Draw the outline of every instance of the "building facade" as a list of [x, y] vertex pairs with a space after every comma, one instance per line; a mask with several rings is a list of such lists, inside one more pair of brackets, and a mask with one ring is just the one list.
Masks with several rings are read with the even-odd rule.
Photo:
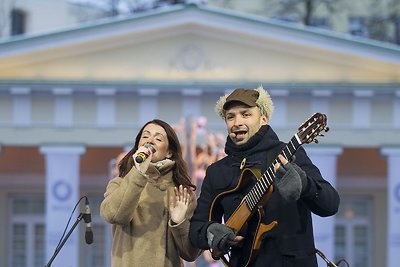
[[110, 176], [110, 164], [118, 153], [131, 147], [139, 127], [148, 120], [159, 118], [174, 124], [185, 118], [205, 116], [209, 130], [224, 132], [224, 124], [214, 112], [214, 106], [219, 96], [237, 87], [256, 87], [261, 84], [271, 93], [276, 109], [270, 123], [283, 141], [288, 141], [296, 132], [299, 125], [315, 112], [327, 113], [330, 131], [315, 144], [305, 144], [306, 150], [326, 178], [338, 189], [342, 200], [340, 212], [333, 218], [314, 218], [316, 245], [330, 258], [336, 261], [344, 258], [353, 266], [395, 266], [400, 254], [400, 234], [395, 222], [399, 219], [400, 150], [397, 136], [400, 126], [400, 50], [397, 46], [358, 39], [253, 16], [196, 5], [177, 5], [136, 15], [99, 22], [67, 30], [8, 40], [0, 42], [0, 211], [0, 266], [41, 266], [49, 260], [58, 243], [70, 215], [80, 196], [86, 195], [90, 198], [95, 236], [93, 245], [86, 246], [82, 233], [84, 225], [79, 226], [57, 257], [57, 266], [98, 266], [108, 266], [110, 246], [109, 226], [98, 216], [99, 204]]

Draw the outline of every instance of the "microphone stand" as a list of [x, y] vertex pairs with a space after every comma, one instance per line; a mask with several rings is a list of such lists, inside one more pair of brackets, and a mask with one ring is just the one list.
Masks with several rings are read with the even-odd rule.
[[320, 250], [316, 249], [316, 253], [327, 263], [327, 267], [338, 267], [335, 263], [329, 260]]
[[63, 246], [78, 224], [83, 218], [84, 217], [84, 213], [80, 213], [75, 222], [69, 231], [60, 244], [56, 249], [48, 263], [44, 266], [46, 267], [50, 267], [55, 258], [58, 254]]

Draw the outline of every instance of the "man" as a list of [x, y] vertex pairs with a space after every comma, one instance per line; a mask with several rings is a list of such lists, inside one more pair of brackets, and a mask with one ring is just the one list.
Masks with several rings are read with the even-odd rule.
[[[230, 252], [229, 266], [308, 267], [317, 267], [312, 224], [311, 212], [323, 217], [333, 215], [337, 212], [340, 200], [337, 192], [327, 181], [323, 179], [320, 172], [307, 156], [305, 151], [301, 146], [297, 151], [291, 162], [279, 155], [280, 164], [274, 164], [276, 175], [273, 186], [274, 190], [269, 199], [260, 210], [264, 212], [264, 216], [253, 215], [239, 233], [222, 224], [222, 219], [226, 222], [241, 203], [244, 195], [252, 188], [255, 182], [236, 190], [243, 168], [257, 168], [263, 173], [267, 170], [286, 144], [281, 142], [273, 130], [268, 124], [273, 111], [273, 104], [269, 94], [261, 87], [254, 89], [248, 89], [238, 88], [231, 93], [220, 98], [216, 106], [216, 111], [224, 120], [227, 127], [228, 136], [225, 146], [226, 157], [209, 166], [206, 172], [196, 210], [191, 220], [190, 239], [193, 244], [202, 249], [209, 249], [219, 252]], [[262, 219], [261, 223], [268, 224], [276, 220], [276, 226], [262, 235], [262, 240], [258, 252], [248, 256], [254, 237], [254, 233], [258, 228], [258, 218]], [[213, 220], [209, 221], [210, 211], [213, 215]], [[213, 203], [217, 196], [217, 202]]]

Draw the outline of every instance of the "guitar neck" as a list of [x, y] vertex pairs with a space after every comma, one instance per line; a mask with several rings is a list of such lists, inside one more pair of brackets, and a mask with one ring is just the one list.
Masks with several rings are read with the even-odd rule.
[[[276, 174], [274, 170], [274, 165], [280, 162], [278, 156], [270, 166], [258, 180], [254, 186], [246, 195], [244, 199], [246, 203], [249, 210], [252, 211], [256, 208], [262, 197], [267, 193], [269, 188], [273, 184]], [[286, 158], [289, 161], [297, 150], [302, 144], [302, 143], [296, 133], [290, 141], [282, 150], [279, 154]]]

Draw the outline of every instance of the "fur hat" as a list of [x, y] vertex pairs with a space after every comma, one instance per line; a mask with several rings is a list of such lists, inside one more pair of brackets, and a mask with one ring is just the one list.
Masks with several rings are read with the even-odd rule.
[[266, 115], [270, 119], [274, 110], [274, 106], [271, 98], [268, 92], [261, 86], [257, 87], [259, 88], [254, 89], [236, 88], [233, 92], [226, 94], [219, 99], [216, 104], [215, 110], [219, 116], [225, 119], [225, 114], [226, 110], [229, 106], [229, 104], [235, 101], [237, 102], [241, 102], [248, 106], [252, 107], [257, 106], [260, 110], [262, 115]]

